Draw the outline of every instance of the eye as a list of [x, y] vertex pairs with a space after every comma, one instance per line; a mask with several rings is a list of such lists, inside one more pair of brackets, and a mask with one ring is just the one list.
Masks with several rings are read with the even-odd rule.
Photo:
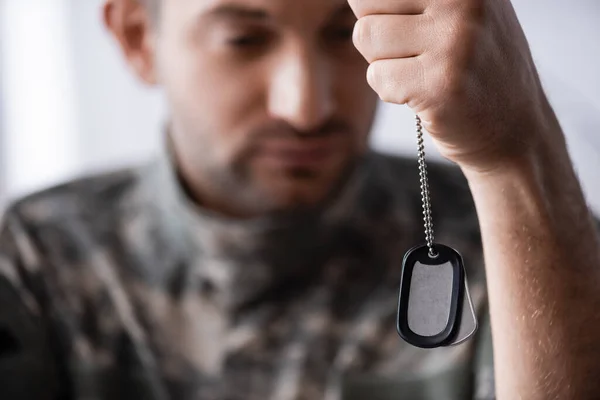
[[231, 38], [227, 39], [227, 44], [233, 47], [243, 49], [254, 48], [263, 46], [267, 44], [269, 39], [267, 34], [245, 34], [243, 35], [235, 36]]

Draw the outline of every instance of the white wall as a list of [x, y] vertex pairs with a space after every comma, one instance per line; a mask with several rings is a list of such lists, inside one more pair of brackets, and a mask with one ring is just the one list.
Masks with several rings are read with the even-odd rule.
[[[2, 157], [5, 165], [4, 185], [0, 184], [0, 204], [3, 185], [13, 197], [77, 175], [131, 163], [143, 158], [157, 145], [165, 114], [160, 93], [147, 89], [135, 81], [122, 62], [111, 39], [107, 36], [100, 24], [100, 6], [103, 0], [3, 0], [0, 27], [4, 62], [0, 68], [5, 82]], [[515, 5], [530, 41], [533, 52], [549, 95], [568, 136], [570, 147], [585, 188], [594, 207], [600, 211], [600, 183], [595, 176], [600, 169], [600, 69], [600, 54], [598, 50], [600, 3], [596, 0], [514, 0]], [[375, 147], [413, 155], [415, 151], [413, 116], [408, 109], [398, 106], [384, 105], [374, 129], [373, 143]], [[428, 153], [434, 152], [430, 143]]]
[[117, 50], [113, 40], [106, 32], [101, 23], [100, 7], [104, 0], [69, 0], [71, 4], [70, 17], [71, 43], [77, 80], [76, 91], [79, 109], [77, 128], [82, 134], [81, 150], [85, 155], [85, 161], [81, 169], [93, 170], [120, 165], [129, 164], [147, 155], [158, 143], [165, 116], [162, 100], [157, 90], [150, 89], [134, 79]]
[[75, 119], [78, 112], [73, 89], [77, 82], [72, 79], [73, 66], [69, 32], [66, 28], [68, 4], [66, 0], [6, 0], [1, 4], [0, 37], [2, 41], [2, 64], [1, 68], [3, 85], [2, 100], [2, 155], [3, 177], [1, 187], [9, 192], [38, 187], [42, 184], [48, 184], [76, 169], [79, 156], [78, 136], [75, 129]]

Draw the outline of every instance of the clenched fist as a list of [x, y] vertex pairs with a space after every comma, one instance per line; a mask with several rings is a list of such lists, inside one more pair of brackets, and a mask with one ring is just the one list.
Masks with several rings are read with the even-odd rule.
[[545, 128], [549, 121], [556, 121], [544, 95], [525, 37], [509, 0], [348, 0], [358, 19], [354, 33], [354, 44], [370, 64], [367, 76], [368, 82], [385, 102], [409, 105], [422, 119], [425, 127], [433, 137], [443, 155], [465, 167], [480, 169], [492, 169], [533, 152], [542, 141], [562, 143], [562, 135], [549, 138]]

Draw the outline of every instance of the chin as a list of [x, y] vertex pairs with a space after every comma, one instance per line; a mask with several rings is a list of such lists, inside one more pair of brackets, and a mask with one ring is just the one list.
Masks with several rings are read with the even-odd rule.
[[266, 192], [272, 205], [279, 211], [304, 209], [317, 207], [323, 204], [329, 197], [336, 185], [333, 181], [315, 181], [306, 180], [302, 181], [294, 181], [280, 182], [276, 185], [270, 186]]
[[262, 198], [274, 208], [280, 210], [289, 210], [318, 207], [327, 201], [340, 186], [346, 175], [345, 171], [349, 169], [343, 160], [339, 160], [318, 167], [304, 168], [306, 167], [260, 168], [255, 170], [254, 179], [256, 186], [263, 194]]
[[323, 203], [328, 196], [316, 194], [313, 192], [295, 191], [295, 192], [279, 194], [278, 198], [275, 201], [277, 210], [288, 210], [309, 209], [317, 207]]

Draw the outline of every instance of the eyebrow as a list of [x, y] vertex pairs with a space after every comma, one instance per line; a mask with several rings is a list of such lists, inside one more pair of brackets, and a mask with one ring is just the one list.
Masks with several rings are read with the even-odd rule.
[[270, 18], [269, 13], [263, 9], [251, 7], [244, 5], [231, 3], [233, 4], [224, 4], [216, 7], [209, 11], [206, 16], [214, 18], [217, 17], [221, 17], [237, 19], [266, 20]]

